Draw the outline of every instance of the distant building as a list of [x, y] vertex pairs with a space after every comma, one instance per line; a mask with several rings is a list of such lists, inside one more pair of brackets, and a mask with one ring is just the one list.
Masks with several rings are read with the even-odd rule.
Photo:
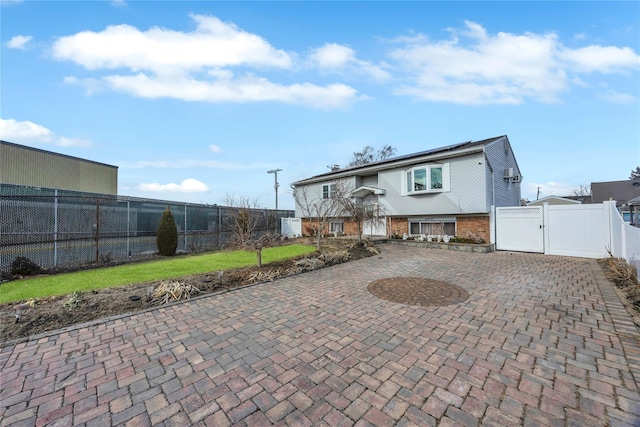
[[602, 203], [603, 201], [614, 200], [617, 202], [617, 207], [622, 208], [628, 206], [629, 201], [638, 197], [640, 197], [640, 178], [619, 181], [599, 182], [591, 182], [591, 195], [593, 203]]
[[117, 195], [118, 173], [118, 167], [75, 157], [65, 155], [4, 141], [0, 141], [0, 184], [7, 184], [105, 194]]
[[546, 203], [550, 205], [566, 205], [579, 204], [583, 203], [579, 200], [576, 200], [568, 197], [548, 196], [541, 199], [527, 203], [527, 206], [541, 206]]

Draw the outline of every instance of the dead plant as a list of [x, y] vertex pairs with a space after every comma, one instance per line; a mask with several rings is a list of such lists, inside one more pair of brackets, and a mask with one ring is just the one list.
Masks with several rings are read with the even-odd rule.
[[190, 299], [193, 295], [201, 292], [199, 289], [192, 285], [183, 283], [178, 281], [167, 281], [165, 282], [161, 282], [154, 290], [152, 294], [152, 301], [160, 305], [175, 301], [186, 299]]
[[277, 278], [281, 277], [282, 275], [279, 269], [268, 271], [256, 271], [247, 279], [249, 283], [263, 282], [272, 281]]
[[619, 258], [611, 256], [606, 261], [608, 268], [608, 272], [609, 278], [615, 282], [618, 287], [622, 288], [633, 285], [639, 285], [636, 268], [628, 263], [625, 258]]

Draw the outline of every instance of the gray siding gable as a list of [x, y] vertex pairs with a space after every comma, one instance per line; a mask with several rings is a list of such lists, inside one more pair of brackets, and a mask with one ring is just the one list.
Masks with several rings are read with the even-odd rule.
[[520, 182], [513, 182], [509, 179], [505, 179], [505, 171], [511, 167], [513, 170], [513, 174], [523, 177], [508, 139], [506, 136], [501, 139], [493, 142], [485, 147], [485, 152], [487, 164], [486, 172], [487, 192], [487, 206], [495, 205], [496, 207], [517, 206], [520, 204], [521, 192]]

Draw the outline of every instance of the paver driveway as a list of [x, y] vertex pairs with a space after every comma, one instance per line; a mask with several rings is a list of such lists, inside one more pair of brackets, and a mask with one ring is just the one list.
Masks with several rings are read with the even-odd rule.
[[[594, 426], [637, 425], [640, 420], [640, 396], [638, 389], [640, 353], [639, 334], [594, 260], [513, 253], [475, 254], [384, 245], [380, 256], [97, 324], [57, 333], [2, 348], [0, 364], [2, 368], [1, 426], [26, 425], [146, 426], [193, 425], [426, 425], [559, 425]], [[468, 291], [469, 299], [454, 305], [435, 307], [409, 306], [376, 298], [366, 288], [371, 281], [395, 277], [419, 277], [452, 283]]]

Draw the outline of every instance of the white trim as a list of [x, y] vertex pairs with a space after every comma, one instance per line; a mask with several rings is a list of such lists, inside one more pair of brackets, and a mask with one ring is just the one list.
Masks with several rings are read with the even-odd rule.
[[[410, 168], [403, 169], [401, 173], [401, 195], [406, 196], [439, 193], [450, 191], [450, 170], [449, 163], [428, 163], [426, 164], [415, 165]], [[411, 180], [415, 179], [415, 172], [418, 170], [425, 170], [425, 176], [427, 189], [423, 190], [408, 190], [408, 180], [407, 176], [411, 173]], [[442, 188], [431, 188], [432, 185], [431, 180], [431, 169], [441, 169], [442, 175], [441, 179], [442, 181]]]

